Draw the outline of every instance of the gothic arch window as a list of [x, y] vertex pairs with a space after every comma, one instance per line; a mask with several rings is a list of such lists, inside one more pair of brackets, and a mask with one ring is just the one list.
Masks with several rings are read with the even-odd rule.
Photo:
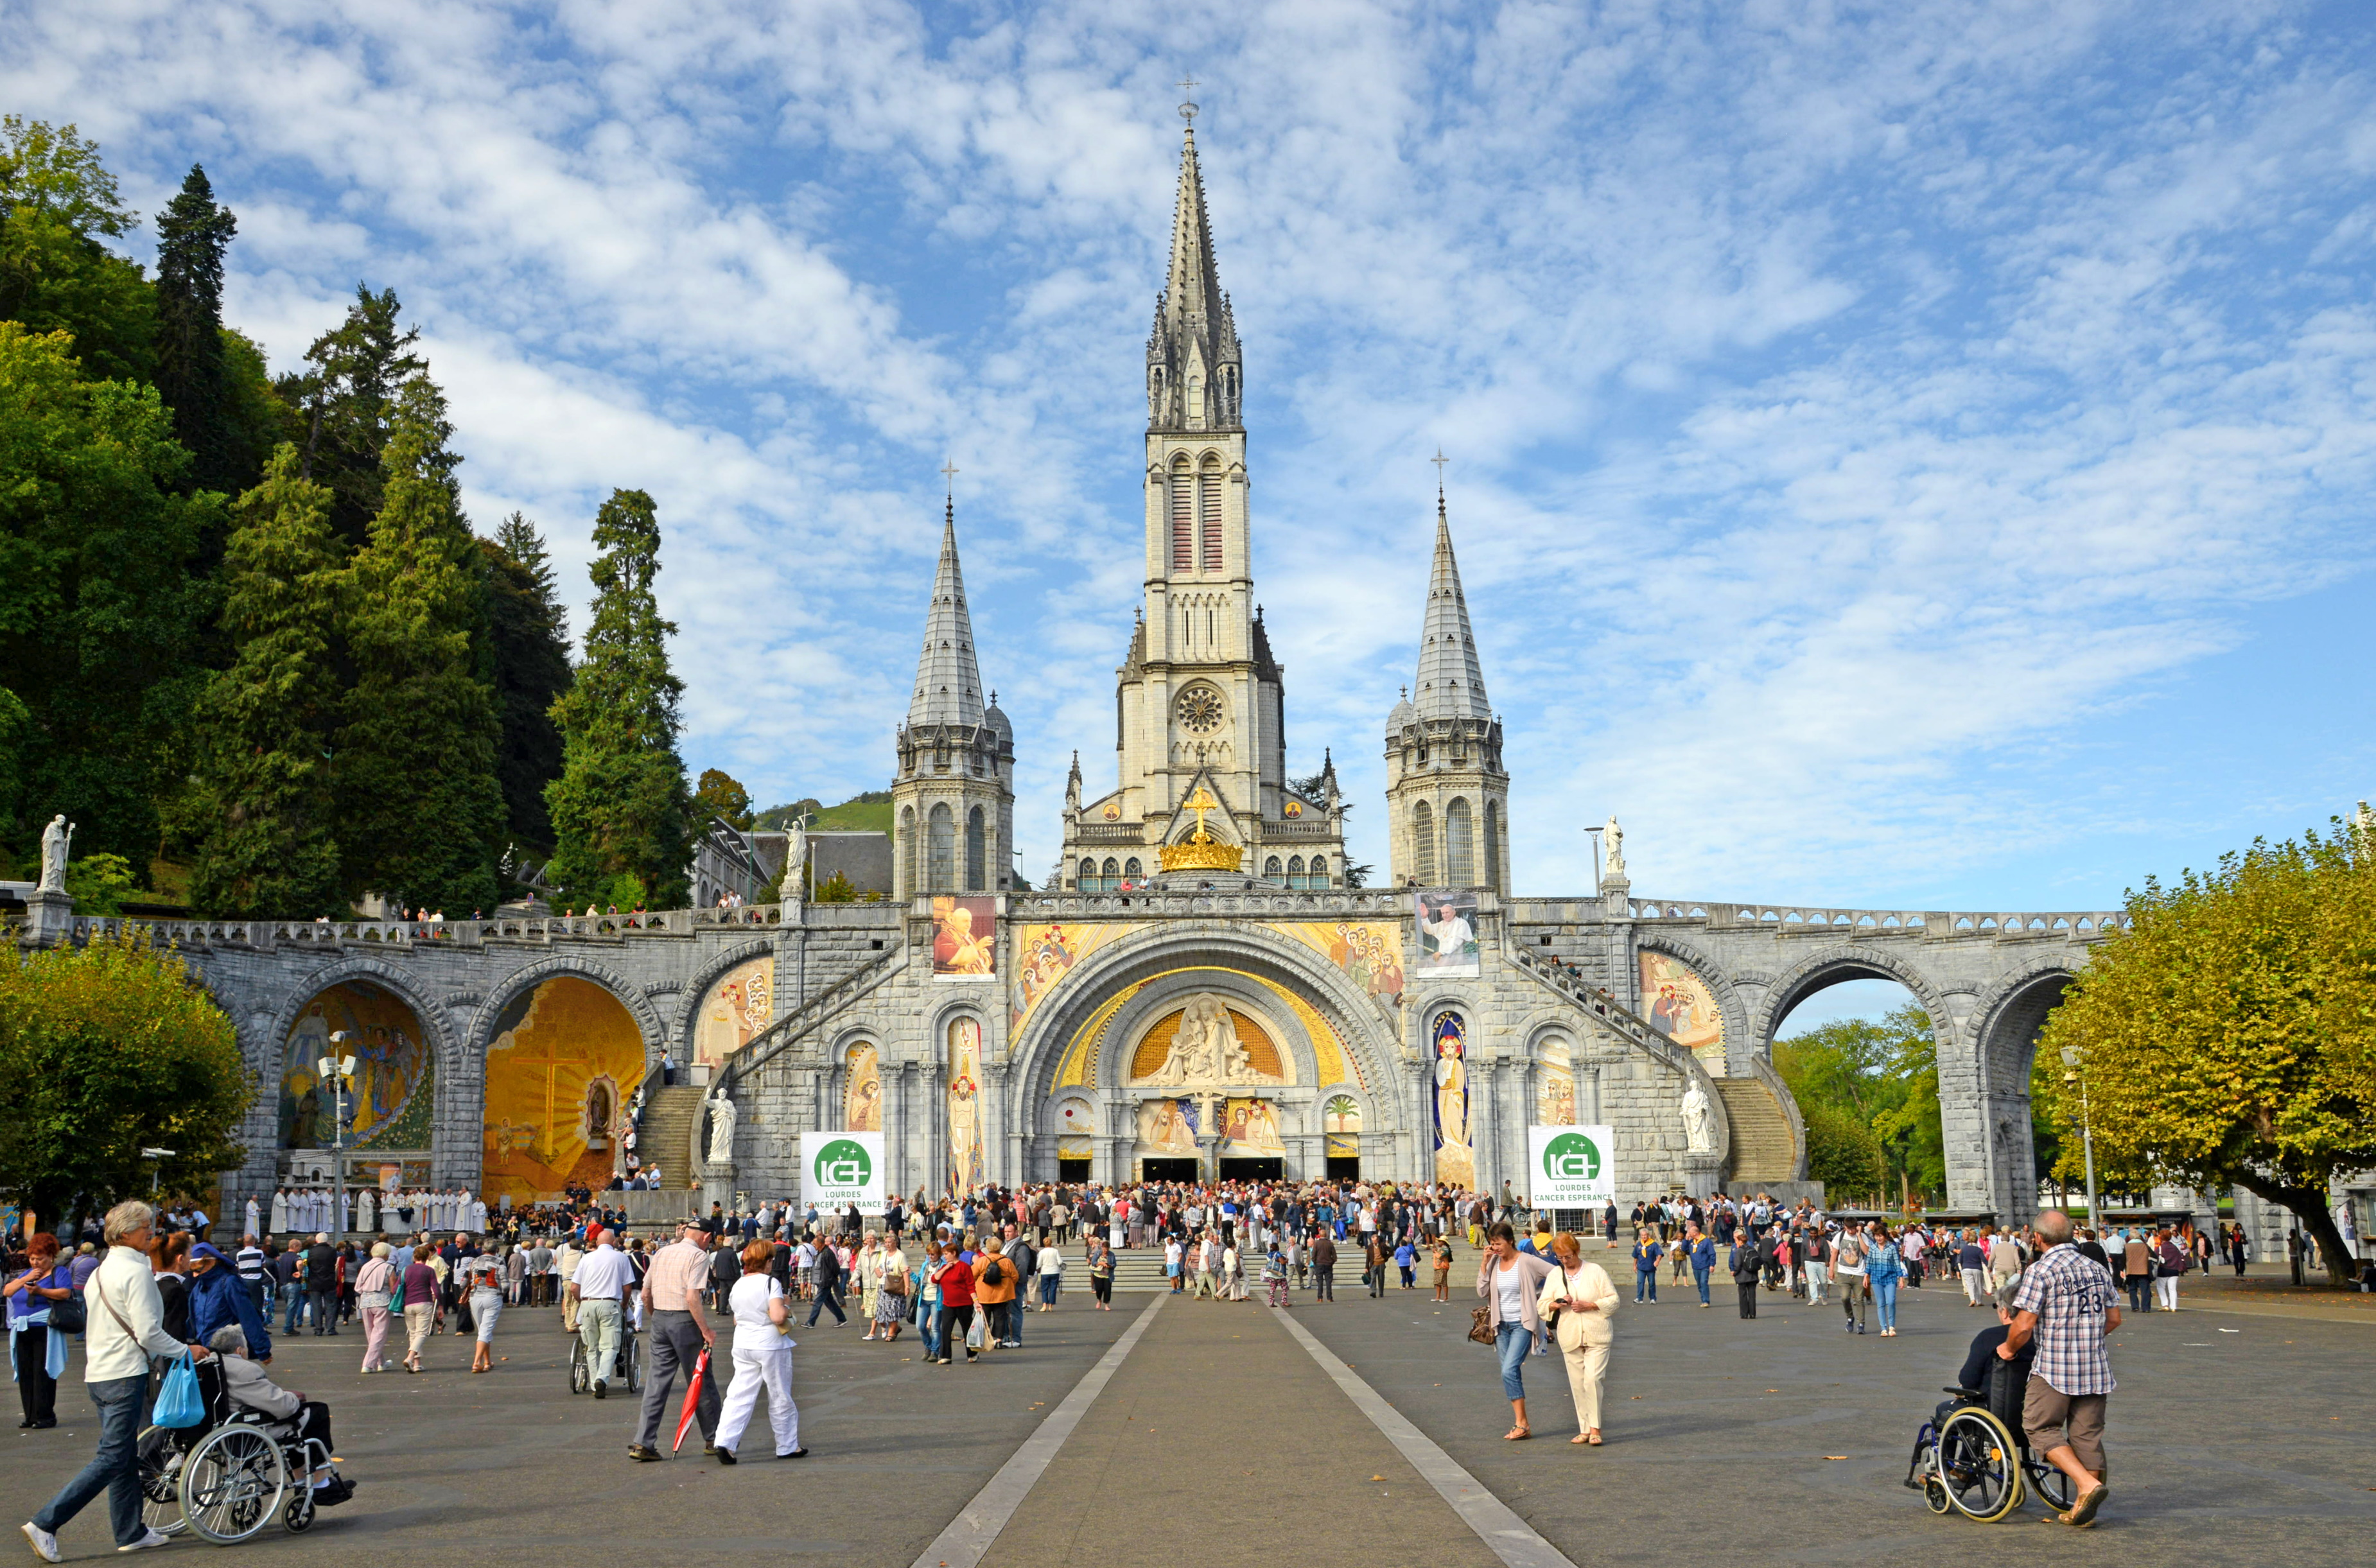
[[969, 809], [967, 819], [965, 844], [966, 868], [966, 889], [970, 892], [986, 891], [986, 851], [984, 813], [979, 805]]
[[1423, 800], [1415, 804], [1412, 818], [1413, 876], [1420, 886], [1433, 885], [1436, 880], [1436, 852], [1432, 810], [1429, 802]]
[[1108, 856], [1103, 862], [1100, 883], [1101, 890], [1110, 892], [1117, 889], [1120, 878], [1120, 868], [1115, 859]]
[[1205, 385], [1201, 377], [1192, 374], [1187, 381], [1187, 422], [1191, 428], [1201, 428], [1205, 423]]
[[956, 892], [956, 826], [954, 814], [946, 802], [933, 805], [928, 815], [928, 840], [927, 847], [929, 891], [934, 893]]
[[1186, 573], [1194, 570], [1193, 526], [1194, 512], [1194, 481], [1184, 455], [1173, 466], [1169, 485], [1171, 542], [1171, 570], [1175, 573]]
[[1201, 571], [1219, 574], [1224, 568], [1223, 531], [1222, 471], [1217, 459], [1208, 455], [1200, 472], [1198, 481], [1198, 501], [1201, 544]]
[[1142, 861], [1135, 856], [1123, 861], [1123, 874], [1125, 879], [1135, 882], [1143, 876]]
[[913, 807], [909, 806], [902, 809], [899, 828], [900, 877], [904, 893], [911, 896], [918, 890], [916, 818]]
[[1503, 891], [1501, 885], [1501, 820], [1497, 802], [1488, 801], [1484, 807], [1484, 868], [1483, 885], [1494, 891]]
[[1471, 810], [1466, 798], [1456, 798], [1447, 805], [1444, 815], [1446, 885], [1455, 887], [1473, 886], [1477, 884]]
[[1325, 890], [1327, 886], [1327, 867], [1325, 856], [1315, 856], [1307, 863], [1308, 886], [1313, 890]]
[[1287, 870], [1287, 885], [1291, 889], [1301, 889], [1307, 886], [1304, 876], [1304, 863], [1301, 857], [1296, 856], [1289, 860]]
[[1271, 856], [1265, 861], [1264, 874], [1265, 879], [1276, 882], [1281, 879], [1282, 873], [1281, 862], [1278, 857]]
[[1078, 890], [1086, 892], [1097, 891], [1096, 861], [1085, 858], [1079, 864], [1076, 881]]

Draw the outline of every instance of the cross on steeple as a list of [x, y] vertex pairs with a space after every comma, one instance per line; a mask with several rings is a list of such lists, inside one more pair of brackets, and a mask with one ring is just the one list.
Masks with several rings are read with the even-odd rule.
[[1189, 122], [1189, 128], [1193, 133], [1193, 121], [1198, 111], [1198, 106], [1187, 96], [1198, 83], [1192, 76], [1184, 76], [1182, 81], [1177, 85], [1183, 93], [1183, 100], [1178, 111], [1184, 121]]
[[947, 481], [948, 494], [953, 498], [953, 486], [954, 477], [960, 471], [951, 460], [944, 460], [944, 467], [940, 470]]
[[1449, 460], [1443, 453], [1440, 446], [1438, 452], [1430, 461], [1439, 468], [1439, 499], [1443, 499], [1443, 467]]

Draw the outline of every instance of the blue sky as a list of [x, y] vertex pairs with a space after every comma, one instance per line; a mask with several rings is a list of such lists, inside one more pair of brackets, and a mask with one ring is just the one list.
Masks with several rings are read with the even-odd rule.
[[1415, 660], [1438, 445], [1488, 684], [1509, 729], [1518, 892], [1574, 892], [1590, 879], [1587, 825], [1620, 816], [1638, 893], [1918, 908], [2099, 909], [2141, 879], [2319, 823], [2376, 790], [2368, 608], [2376, 441], [2376, 75], [2364, 8], [2271, 4], [1387, 6], [892, 5], [0, 4], [0, 104], [94, 136], [146, 213], [200, 160], [240, 220], [228, 313], [288, 365], [362, 280], [399, 291], [450, 393], [474, 517], [524, 509], [552, 535], [579, 596], [592, 509], [614, 484], [650, 490], [660, 506], [693, 767], [725, 766], [766, 802], [884, 783], [930, 578], [944, 457], [956, 459], [959, 527], [986, 677], [1017, 723], [1022, 868], [1044, 875], [1071, 750], [1095, 786], [1111, 777], [1111, 684], [1138, 595], [1141, 354], [1161, 268], [1179, 137], [1176, 79], [1193, 70], [1219, 266], [1245, 344], [1259, 588], [1287, 674], [1292, 760], [1333, 751], [1352, 799], [1356, 855], [1382, 864], [1382, 721]]

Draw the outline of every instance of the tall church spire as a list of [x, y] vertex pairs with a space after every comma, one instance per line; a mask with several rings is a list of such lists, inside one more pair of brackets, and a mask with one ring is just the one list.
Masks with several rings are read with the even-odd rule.
[[944, 515], [944, 530], [908, 723], [911, 727], [929, 724], [981, 724], [985, 709], [954, 529], [953, 497]]
[[1414, 702], [1420, 719], [1491, 719], [1491, 711], [1485, 691], [1446, 517], [1443, 493], [1440, 487], [1438, 522], [1430, 588], [1425, 611]]
[[1220, 291], [1192, 124], [1184, 135], [1171, 236], [1170, 260], [1147, 350], [1150, 430], [1229, 429], [1241, 424], [1241, 365], [1229, 296]]

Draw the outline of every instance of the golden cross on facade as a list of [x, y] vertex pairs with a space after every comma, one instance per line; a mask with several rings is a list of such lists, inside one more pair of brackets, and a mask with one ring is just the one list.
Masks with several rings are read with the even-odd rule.
[[1218, 808], [1218, 802], [1205, 787], [1200, 786], [1183, 804], [1197, 814], [1197, 824], [1194, 833], [1194, 841], [1203, 842], [1209, 838], [1205, 824], [1206, 812]]

